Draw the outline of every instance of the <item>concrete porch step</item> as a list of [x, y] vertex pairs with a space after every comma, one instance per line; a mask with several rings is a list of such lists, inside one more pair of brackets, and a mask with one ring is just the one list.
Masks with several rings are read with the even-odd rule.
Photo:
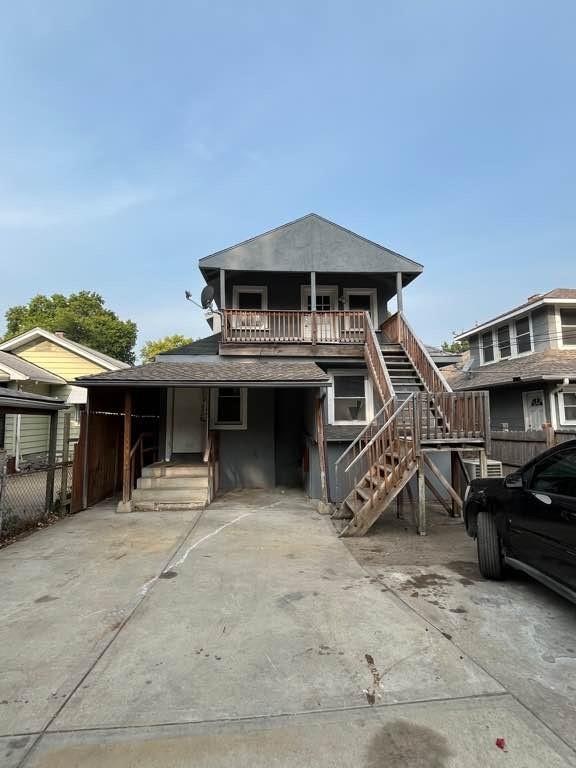
[[160, 502], [187, 503], [206, 504], [207, 498], [207, 487], [202, 488], [135, 488], [132, 494], [132, 499], [134, 503], [147, 502], [155, 503]]
[[164, 477], [168, 478], [197, 477], [207, 477], [208, 473], [208, 467], [204, 464], [175, 464], [159, 463], [145, 466], [142, 471], [142, 478], [159, 478]]
[[177, 475], [175, 476], [162, 476], [142, 477], [137, 480], [137, 488], [140, 489], [204, 489], [207, 487], [207, 475]]
[[199, 502], [178, 502], [156, 501], [141, 501], [132, 500], [132, 512], [138, 512], [177, 511], [186, 510], [203, 509], [206, 505], [207, 501]]

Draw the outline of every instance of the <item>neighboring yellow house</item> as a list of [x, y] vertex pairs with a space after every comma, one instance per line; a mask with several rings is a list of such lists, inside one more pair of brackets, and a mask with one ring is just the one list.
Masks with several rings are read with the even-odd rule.
[[[37, 327], [0, 344], [0, 387], [7, 387], [65, 399], [71, 408], [59, 413], [59, 430], [57, 446], [57, 454], [62, 452], [62, 425], [65, 411], [72, 413], [71, 437], [77, 437], [79, 432], [79, 415], [86, 402], [86, 390], [74, 384], [76, 377], [128, 368], [129, 365], [88, 347], [68, 339], [62, 333], [52, 333]], [[22, 465], [45, 457], [48, 450], [49, 428], [49, 417], [40, 415], [7, 415], [0, 425], [0, 448], [4, 447], [9, 456], [15, 456], [17, 468]]]

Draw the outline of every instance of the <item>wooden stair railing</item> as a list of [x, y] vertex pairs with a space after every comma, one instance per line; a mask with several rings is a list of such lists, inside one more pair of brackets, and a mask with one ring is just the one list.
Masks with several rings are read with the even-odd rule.
[[207, 464], [208, 474], [208, 494], [207, 503], [210, 504], [217, 494], [219, 486], [219, 432], [207, 429], [203, 462]]
[[364, 356], [368, 370], [377, 390], [382, 404], [391, 405], [393, 411], [395, 394], [393, 386], [371, 318], [369, 313], [365, 311], [365, 333]]
[[393, 342], [400, 344], [419, 375], [428, 393], [452, 392], [451, 387], [433, 361], [428, 351], [414, 332], [402, 312], [397, 312], [385, 321], [381, 327], [381, 331]]
[[140, 434], [131, 449], [130, 454], [130, 498], [132, 497], [132, 493], [137, 479], [136, 474], [136, 461], [138, 460], [140, 473], [142, 472], [142, 468], [145, 466], [144, 461], [145, 454], [152, 452], [155, 457], [158, 446], [156, 445], [145, 446], [143, 441], [147, 438], [154, 437], [153, 433], [149, 432], [145, 432]]
[[417, 400], [412, 394], [399, 406], [378, 431], [343, 471], [340, 483], [346, 494], [344, 504], [349, 508], [352, 518], [341, 532], [340, 536], [360, 536], [366, 532], [409, 481], [416, 471], [419, 448], [420, 417]]

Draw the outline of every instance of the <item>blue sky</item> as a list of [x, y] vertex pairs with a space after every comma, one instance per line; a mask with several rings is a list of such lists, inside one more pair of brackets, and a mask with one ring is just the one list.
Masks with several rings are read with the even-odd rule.
[[199, 293], [198, 258], [314, 210], [423, 264], [426, 271], [405, 293], [406, 312], [419, 334], [433, 344], [530, 296], [555, 287], [576, 287], [576, 99], [576, 4], [570, 0], [547, 3], [525, 0], [429, 0], [394, 2], [227, 2], [184, 0], [37, 0], [3, 1], [0, 31], [0, 312], [37, 294], [91, 289], [102, 293], [113, 310], [138, 322], [141, 341], [176, 331], [199, 337], [208, 331], [200, 313], [182, 299], [185, 287]]

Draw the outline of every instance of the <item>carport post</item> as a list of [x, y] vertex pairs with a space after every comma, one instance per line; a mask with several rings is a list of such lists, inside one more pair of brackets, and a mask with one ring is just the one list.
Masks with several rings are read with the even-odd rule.
[[45, 512], [48, 513], [52, 510], [54, 498], [54, 484], [55, 472], [54, 468], [56, 457], [57, 429], [58, 427], [58, 411], [54, 410], [50, 415], [49, 439], [48, 458], [48, 467], [46, 483], [45, 508]]
[[125, 505], [130, 501], [131, 493], [130, 463], [131, 443], [131, 422], [132, 400], [131, 391], [126, 389], [124, 403], [124, 419], [123, 454], [123, 493], [122, 500]]

